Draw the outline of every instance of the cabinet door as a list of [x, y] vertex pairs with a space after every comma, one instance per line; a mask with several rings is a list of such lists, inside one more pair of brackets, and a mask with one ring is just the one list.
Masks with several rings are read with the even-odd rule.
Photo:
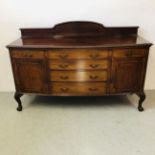
[[46, 84], [46, 69], [45, 65], [44, 60], [30, 59], [13, 59], [13, 62], [14, 74], [16, 82], [16, 86], [17, 90], [21, 92], [36, 93], [45, 93], [47, 89]]
[[143, 58], [141, 59], [134, 60], [130, 59], [113, 59], [112, 66], [112, 75], [111, 92], [113, 93], [130, 92], [134, 92], [141, 91], [142, 88], [143, 90], [143, 77], [145, 69], [145, 64], [144, 66], [145, 62]]

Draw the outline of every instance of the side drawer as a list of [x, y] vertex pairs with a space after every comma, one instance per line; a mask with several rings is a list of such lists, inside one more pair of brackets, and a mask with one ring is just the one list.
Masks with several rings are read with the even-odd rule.
[[49, 60], [49, 69], [56, 70], [81, 70], [88, 69], [92, 70], [103, 69], [107, 69], [108, 67], [108, 60], [100, 60], [96, 61], [92, 60], [76, 60], [78, 61], [72, 60], [68, 60], [64, 61], [66, 60], [61, 61], [57, 60]]
[[61, 60], [70, 59], [101, 59], [108, 58], [109, 52], [108, 50], [100, 49], [59, 49], [57, 50], [51, 50], [47, 52], [47, 57], [50, 59], [57, 59]]
[[91, 83], [74, 83], [60, 82], [56, 82], [51, 84], [51, 93], [57, 95], [76, 95], [76, 96], [80, 95], [85, 96], [85, 95], [89, 95], [93, 96], [102, 95], [106, 94], [106, 83], [101, 82]]
[[146, 53], [146, 49], [139, 48], [141, 49], [137, 48], [132, 48], [134, 49], [114, 49], [113, 53], [113, 57], [116, 58], [121, 58], [136, 57], [145, 57]]
[[107, 71], [103, 70], [101, 71], [76, 71], [78, 72], [74, 71], [51, 71], [50, 74], [50, 81], [77, 81], [79, 82], [90, 81], [94, 82], [92, 81], [107, 81], [108, 75], [107, 76]]
[[38, 50], [14, 50], [10, 52], [12, 57], [15, 58], [30, 58], [37, 59], [44, 58], [44, 51]]

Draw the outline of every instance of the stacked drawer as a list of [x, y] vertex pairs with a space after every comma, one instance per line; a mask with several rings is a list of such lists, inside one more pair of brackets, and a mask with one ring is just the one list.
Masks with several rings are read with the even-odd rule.
[[49, 79], [51, 83], [50, 86], [50, 90], [53, 95], [85, 95], [103, 95], [105, 94], [107, 89], [108, 71], [109, 61], [108, 56], [109, 58], [109, 52], [106, 50], [100, 49], [102, 50], [96, 49], [60, 49], [50, 50], [47, 52], [48, 64], [50, 72], [49, 73]]

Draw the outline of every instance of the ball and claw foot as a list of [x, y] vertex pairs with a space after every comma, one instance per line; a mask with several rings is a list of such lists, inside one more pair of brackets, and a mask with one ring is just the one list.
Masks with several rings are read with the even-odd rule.
[[18, 110], [16, 111], [22, 111], [23, 107], [22, 109], [22, 106], [18, 106], [16, 109]]
[[18, 104], [17, 111], [22, 111], [23, 107], [22, 109], [22, 104], [20, 98], [23, 94], [19, 93], [16, 92], [14, 96], [14, 97]]
[[138, 106], [138, 110], [141, 112], [145, 110], [144, 109], [142, 106]]
[[143, 109], [142, 104], [146, 97], [145, 93], [144, 92], [142, 93], [136, 95], [138, 95], [140, 99], [139, 98], [138, 109], [140, 112], [144, 111], [144, 107]]

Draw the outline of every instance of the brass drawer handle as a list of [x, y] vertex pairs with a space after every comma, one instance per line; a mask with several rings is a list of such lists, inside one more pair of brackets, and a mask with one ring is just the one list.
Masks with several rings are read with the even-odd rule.
[[66, 55], [59, 55], [58, 57], [62, 59], [66, 59], [68, 57], [67, 53]]
[[65, 80], [69, 78], [68, 76], [60, 76], [60, 80], [61, 79]]
[[100, 65], [98, 64], [91, 64], [90, 67], [92, 68], [96, 68]]
[[89, 88], [89, 91], [94, 91], [92, 92], [99, 90], [96, 88]]
[[66, 64], [60, 64], [59, 67], [62, 68], [67, 68], [69, 66]]
[[69, 90], [69, 88], [61, 88], [61, 91], [64, 92], [68, 92]]
[[89, 56], [94, 59], [98, 58], [100, 55], [98, 54], [90, 54]]
[[96, 76], [90, 75], [90, 79], [94, 80], [98, 78], [97, 74]]
[[30, 58], [34, 55], [30, 54], [27, 53], [22, 56], [29, 58]]

